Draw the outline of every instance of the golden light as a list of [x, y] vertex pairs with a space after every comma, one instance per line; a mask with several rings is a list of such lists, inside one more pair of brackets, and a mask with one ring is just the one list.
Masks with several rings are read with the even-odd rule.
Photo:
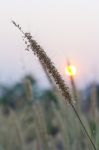
[[73, 65], [70, 65], [66, 67], [65, 70], [66, 75], [71, 76], [75, 76], [77, 72], [77, 68]]

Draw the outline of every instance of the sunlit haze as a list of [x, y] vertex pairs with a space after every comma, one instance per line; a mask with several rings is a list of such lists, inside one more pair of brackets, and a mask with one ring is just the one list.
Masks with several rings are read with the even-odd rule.
[[72, 65], [67, 66], [65, 67], [65, 71], [66, 75], [71, 76], [75, 76], [77, 74], [77, 70], [76, 66]]
[[33, 36], [44, 49], [49, 56], [52, 60], [63, 77], [67, 81], [68, 79], [64, 71], [66, 64], [67, 58], [73, 64], [77, 67], [77, 74], [75, 78], [75, 83], [79, 86], [84, 86], [88, 83], [93, 80], [99, 81], [99, 76], [98, 78], [99, 70], [99, 37], [99, 0], [10, 0], [8, 1], [4, 0], [0, 0], [0, 82], [9, 84], [18, 81], [24, 74], [28, 73], [32, 73], [40, 82], [44, 86], [48, 86], [48, 82], [36, 57], [31, 52], [25, 51], [25, 45], [22, 39], [21, 33], [15, 28], [11, 22], [11, 20], [15, 20], [22, 28], [26, 32], [30, 32]]

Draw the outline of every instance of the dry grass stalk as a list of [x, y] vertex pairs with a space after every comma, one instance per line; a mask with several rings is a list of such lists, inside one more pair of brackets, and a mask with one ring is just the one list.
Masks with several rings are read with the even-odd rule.
[[53, 64], [53, 63], [50, 58], [49, 58], [45, 52], [37, 42], [33, 39], [32, 38], [31, 34], [29, 33], [25, 33], [22, 31], [20, 26], [18, 25], [13, 21], [14, 25], [19, 28], [20, 31], [24, 34], [24, 38], [28, 40], [28, 41], [29, 42], [25, 41], [25, 44], [29, 44], [27, 46], [27, 50], [28, 48], [32, 48], [30, 49], [34, 52], [35, 56], [36, 54], [42, 64], [48, 71], [52, 76], [54, 78], [55, 82], [58, 86], [61, 91], [62, 94], [65, 98], [67, 100], [70, 102], [71, 100], [71, 96], [69, 92], [69, 89], [66, 85], [64, 81], [59, 73]]
[[38, 149], [41, 149], [42, 146], [44, 149], [45, 150], [50, 150], [50, 148], [48, 142], [49, 141], [48, 136], [46, 124], [43, 110], [41, 104], [39, 103], [34, 102], [33, 98], [34, 100], [33, 96], [31, 83], [29, 79], [27, 79], [26, 81], [25, 79], [25, 84], [26, 84], [28, 93], [27, 92], [28, 101], [32, 103], [32, 109], [33, 115], [35, 122], [35, 130], [38, 142]]
[[69, 141], [67, 137], [67, 130], [66, 132], [67, 128], [66, 130], [66, 124], [65, 124], [63, 119], [60, 113], [57, 109], [53, 103], [52, 107], [54, 114], [55, 114], [58, 125], [60, 128], [60, 130], [62, 134], [63, 139], [62, 137], [63, 142], [63, 146], [65, 150], [69, 149]]
[[97, 91], [96, 87], [97, 89], [95, 81], [92, 85], [91, 93], [90, 98], [90, 102], [91, 100], [90, 105], [90, 115], [93, 120], [94, 118], [94, 121], [97, 121], [98, 120], [98, 116], [97, 113], [98, 115], [97, 101]]
[[73, 109], [75, 113], [83, 128], [85, 132], [93, 147], [93, 149], [97, 150], [94, 143], [91, 138], [84, 125], [74, 105], [72, 102], [71, 93], [70, 95], [69, 89], [66, 85], [64, 81], [59, 73], [51, 60], [47, 55], [40, 45], [33, 39], [30, 33], [24, 33], [19, 25], [17, 24], [13, 21], [12, 22], [22, 33], [24, 37], [22, 37], [26, 40], [25, 43], [27, 46], [27, 48], [25, 49], [29, 50], [29, 49], [33, 51], [34, 53], [38, 58], [44, 67], [48, 70], [49, 74], [51, 74], [53, 78], [55, 81], [55, 82], [58, 86], [60, 90], [62, 95], [64, 96], [65, 100], [67, 100]]
[[25, 148], [25, 144], [24, 139], [22, 132], [19, 120], [18, 119], [15, 112], [12, 110], [11, 111], [11, 115], [12, 113], [14, 123], [17, 133], [18, 138], [20, 143], [20, 145], [22, 149], [23, 150], [27, 149]]

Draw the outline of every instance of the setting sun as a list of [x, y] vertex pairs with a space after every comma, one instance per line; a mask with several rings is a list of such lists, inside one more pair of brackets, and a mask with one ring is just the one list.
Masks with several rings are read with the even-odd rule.
[[66, 67], [65, 70], [66, 75], [71, 76], [75, 76], [77, 72], [77, 70], [75, 66], [74, 65], [70, 65]]

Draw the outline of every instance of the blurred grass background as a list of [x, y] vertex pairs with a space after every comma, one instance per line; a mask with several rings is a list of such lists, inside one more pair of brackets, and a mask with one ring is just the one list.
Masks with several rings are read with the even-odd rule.
[[[27, 75], [18, 83], [14, 85], [9, 87], [9, 88], [1, 86], [0, 102], [0, 150], [91, 150], [92, 147], [76, 116], [69, 104], [64, 100], [56, 86], [52, 82], [52, 88], [42, 90], [37, 86], [37, 82], [32, 75]], [[75, 104], [76, 109], [77, 109], [82, 120], [88, 132], [96, 145], [97, 149], [99, 149], [99, 114], [98, 110], [99, 104], [98, 100], [99, 96], [99, 85], [94, 82], [83, 90], [77, 90], [78, 101]]]

